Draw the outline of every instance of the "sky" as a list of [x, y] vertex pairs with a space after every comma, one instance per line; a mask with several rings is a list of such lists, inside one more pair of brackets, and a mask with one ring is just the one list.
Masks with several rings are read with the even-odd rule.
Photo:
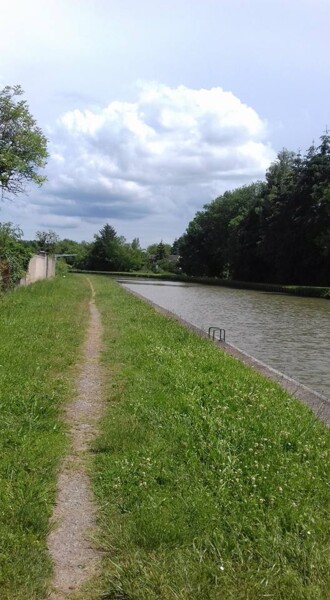
[[330, 46], [329, 42], [330, 0], [0, 0], [0, 86], [21, 84], [31, 112], [47, 137], [49, 157], [45, 173], [47, 181], [41, 188], [31, 187], [24, 193], [0, 204], [0, 222], [10, 221], [23, 229], [25, 239], [33, 239], [37, 230], [54, 230], [62, 238], [89, 241], [108, 222], [129, 241], [138, 236], [143, 247], [161, 240], [169, 244], [182, 234], [198, 210], [226, 191], [264, 178], [266, 170], [282, 148], [305, 151], [330, 125]]

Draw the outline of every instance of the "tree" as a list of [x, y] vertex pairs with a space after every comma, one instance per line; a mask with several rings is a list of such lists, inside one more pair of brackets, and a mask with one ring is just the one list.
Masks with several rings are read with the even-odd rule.
[[148, 246], [146, 250], [146, 252], [149, 256], [154, 258], [155, 259], [160, 259], [168, 256], [171, 252], [171, 245], [169, 244], [163, 243], [162, 241], [159, 243], [154, 243]]
[[147, 270], [151, 270], [155, 272], [164, 271], [168, 271], [169, 256], [171, 253], [171, 245], [166, 243], [165, 244], [162, 240], [158, 243], [154, 243], [150, 245], [146, 248], [144, 259], [145, 267]]
[[126, 254], [126, 268], [130, 270], [138, 271], [142, 269], [145, 262], [145, 254], [141, 247], [140, 243], [139, 238], [134, 238], [131, 244], [125, 244]]
[[237, 244], [238, 240], [237, 232], [240, 222], [260, 195], [262, 184], [257, 182], [248, 186], [243, 186], [232, 191], [228, 191], [204, 207], [203, 211], [198, 211], [195, 217], [189, 224], [185, 233], [178, 241], [180, 257], [180, 265], [184, 272], [191, 275], [227, 278], [231, 274], [233, 258], [238, 254]]
[[179, 255], [179, 240], [176, 238], [173, 243], [170, 252], [170, 254], [175, 255]]
[[41, 185], [47, 179], [39, 174], [38, 170], [46, 165], [47, 151], [47, 141], [41, 130], [32, 116], [25, 100], [19, 100], [23, 93], [19, 85], [11, 87], [7, 86], [0, 91], [0, 183], [2, 198], [7, 194], [15, 195], [24, 191], [25, 184], [31, 182]]
[[126, 272], [133, 271], [138, 271], [143, 267], [145, 260], [145, 256], [140, 246], [139, 238], [134, 238], [132, 243], [127, 243], [123, 236], [118, 236], [114, 228], [107, 223], [98, 233], [94, 235], [94, 242], [87, 246], [85, 255], [74, 261], [75, 266], [79, 268], [102, 271], [122, 271]]
[[22, 232], [20, 228], [15, 226], [9, 222], [4, 223], [0, 223], [0, 292], [13, 288], [24, 274], [28, 264], [29, 260], [33, 253], [30, 248], [24, 245], [21, 240], [22, 236]]
[[155, 257], [156, 262], [165, 258], [167, 254], [167, 250], [166, 247], [162, 241], [157, 245]]
[[223, 277], [252, 281], [306, 285], [329, 285], [330, 279], [330, 136], [327, 131], [321, 137], [319, 147], [312, 144], [305, 156], [283, 149], [266, 172], [266, 181], [254, 183], [225, 193], [198, 212], [189, 224], [185, 233], [178, 241], [181, 268], [186, 274]]
[[98, 233], [94, 235], [94, 241], [87, 256], [87, 268], [98, 270], [108, 270], [106, 271], [116, 270], [117, 261], [116, 258], [119, 242], [117, 234], [114, 228], [110, 224], [105, 224], [103, 228]]
[[320, 146], [312, 148], [302, 160], [297, 176], [296, 187], [293, 197], [293, 219], [295, 227], [299, 260], [298, 268], [295, 273], [297, 282], [306, 281], [312, 285], [328, 285], [330, 280], [330, 153], [330, 137], [327, 131], [320, 137]]
[[55, 251], [59, 242], [59, 236], [52, 229], [47, 231], [36, 231], [36, 239], [38, 246], [39, 250], [50, 253]]

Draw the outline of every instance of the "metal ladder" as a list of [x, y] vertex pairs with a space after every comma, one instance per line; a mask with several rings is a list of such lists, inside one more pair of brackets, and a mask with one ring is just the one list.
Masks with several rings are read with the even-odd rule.
[[[210, 338], [212, 335], [212, 340], [215, 341], [215, 339], [217, 339], [221, 342], [225, 342], [225, 338], [226, 334], [225, 329], [215, 326], [212, 326], [208, 328], [208, 334]], [[219, 338], [216, 338], [216, 334], [217, 333], [219, 334]]]

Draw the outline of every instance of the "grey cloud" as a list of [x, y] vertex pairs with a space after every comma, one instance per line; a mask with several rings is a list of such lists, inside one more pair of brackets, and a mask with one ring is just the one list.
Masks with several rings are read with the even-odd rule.
[[39, 228], [44, 229], [67, 229], [69, 230], [74, 229], [78, 229], [79, 225], [79, 223], [73, 223], [71, 222], [67, 223], [64, 221], [57, 221], [52, 219], [51, 221], [40, 221], [39, 224]]
[[82, 205], [80, 202], [79, 206], [75, 205], [75, 206], [62, 205], [58, 203], [52, 212], [57, 215], [85, 217], [94, 217], [97, 219], [118, 219], [135, 220], [143, 218], [146, 213], [138, 210], [128, 209], [120, 204], [116, 205], [112, 204], [108, 206], [95, 204], [92, 205], [88, 204]]
[[267, 131], [266, 125], [252, 108], [245, 105], [232, 94], [217, 88], [206, 90], [192, 90], [183, 86], [172, 88], [154, 83], [141, 86], [136, 103], [113, 102], [103, 109], [82, 111], [76, 110], [62, 115], [52, 135], [52, 160], [50, 164], [49, 183], [45, 190], [48, 200], [43, 196], [42, 202], [48, 203], [53, 213], [74, 216], [125, 219], [132, 220], [155, 214], [163, 214], [167, 211], [180, 213], [184, 207], [199, 206], [213, 198], [215, 189], [219, 195], [230, 186], [239, 185], [261, 177], [274, 155], [272, 148], [263, 141]]

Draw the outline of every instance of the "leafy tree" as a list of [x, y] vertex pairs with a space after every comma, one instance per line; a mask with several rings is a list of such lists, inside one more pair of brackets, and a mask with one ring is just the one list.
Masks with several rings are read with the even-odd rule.
[[52, 229], [47, 231], [36, 231], [36, 238], [38, 249], [45, 252], [52, 253], [56, 251], [60, 239], [58, 235]]
[[[117, 271], [124, 271], [139, 270], [143, 267], [144, 255], [141, 249], [138, 238], [135, 238], [131, 244], [127, 243], [124, 237], [118, 235], [114, 228], [107, 223], [98, 233], [94, 235], [94, 241], [89, 247], [84, 261], [83, 267], [92, 270]], [[80, 267], [83, 266], [80, 261]]]
[[79, 242], [66, 238], [63, 239], [58, 241], [56, 245], [56, 252], [59, 254], [76, 254], [80, 249], [82, 244], [86, 243], [84, 242]]
[[162, 242], [152, 244], [147, 247], [146, 252], [150, 257], [157, 258], [163, 258], [167, 256], [171, 253], [171, 248], [170, 244], [167, 244]]
[[229, 267], [228, 274], [230, 278], [238, 280], [257, 281], [264, 281], [267, 277], [267, 266], [260, 251], [261, 231], [261, 217], [263, 206], [263, 199], [265, 187], [264, 184], [260, 182], [244, 188], [249, 197], [246, 197], [246, 204], [241, 209], [238, 215], [230, 221], [228, 229], [229, 229], [227, 258]]
[[326, 134], [321, 137], [320, 147], [311, 146], [304, 157], [285, 151], [279, 154], [277, 161], [267, 171], [267, 187], [262, 214], [262, 237], [260, 249], [268, 266], [268, 281], [283, 283], [290, 283], [316, 285], [328, 285], [330, 278], [329, 252], [330, 232], [330, 137]]
[[266, 173], [266, 180], [225, 193], [198, 212], [189, 224], [185, 233], [178, 241], [181, 268], [186, 274], [225, 277], [250, 281], [263, 281], [273, 283], [316, 285], [330, 285], [330, 137], [327, 131], [321, 138], [318, 148], [313, 143], [304, 157], [284, 149], [279, 154]]
[[[74, 252], [76, 256], [72, 259], [66, 259], [67, 263], [72, 265], [74, 268], [81, 269], [86, 269], [88, 265], [89, 255], [92, 247], [91, 243], [82, 240], [79, 244], [75, 252]], [[59, 251], [62, 252], [62, 250]]]
[[162, 241], [157, 245], [155, 256], [155, 260], [158, 261], [162, 260], [163, 259], [167, 256], [168, 253], [166, 247]]
[[120, 243], [115, 229], [107, 223], [98, 233], [94, 235], [94, 239], [87, 257], [87, 267], [94, 270], [109, 270], [107, 271], [117, 270], [117, 266], [118, 262], [117, 258], [118, 250]]
[[260, 193], [260, 182], [249, 186], [244, 186], [235, 190], [225, 193], [209, 204], [204, 206], [204, 210], [198, 212], [193, 220], [189, 224], [185, 234], [179, 239], [180, 257], [180, 265], [185, 273], [195, 275], [202, 275], [222, 277], [226, 277], [231, 274], [231, 264], [233, 260], [233, 253], [237, 251], [234, 241], [237, 235], [237, 229], [241, 220], [253, 204]]
[[294, 166], [297, 159], [293, 152], [283, 149], [278, 155], [276, 160], [272, 163], [266, 173], [266, 185], [260, 213], [260, 252], [267, 267], [267, 272], [265, 276], [269, 282], [284, 283], [288, 280], [291, 260], [290, 254], [292, 243], [292, 209], [291, 202], [294, 185]]
[[131, 248], [134, 250], [141, 250], [140, 242], [138, 237], [136, 238], [134, 238], [131, 244]]
[[11, 87], [7, 86], [0, 91], [0, 184], [2, 195], [11, 194], [15, 195], [23, 191], [26, 183], [32, 182], [40, 185], [47, 179], [38, 173], [39, 169], [45, 166], [47, 155], [47, 141], [41, 130], [37, 125], [35, 120], [30, 113], [26, 101], [19, 98], [24, 94], [19, 85]]
[[[90, 244], [83, 241], [79, 242], [66, 238], [62, 239], [64, 240], [59, 240], [56, 244], [55, 250], [57, 254], [61, 254], [72, 255], [63, 257], [63, 259], [67, 265], [74, 266], [77, 268], [82, 268], [81, 263], [85, 260]], [[58, 258], [57, 262], [62, 259]]]
[[180, 251], [179, 253], [180, 246], [179, 241], [178, 239], [175, 239], [172, 245], [170, 252], [170, 254], [175, 255], [179, 255]]
[[203, 211], [198, 211], [195, 217], [188, 225], [186, 232], [179, 238], [180, 258], [180, 266], [185, 273], [192, 275], [209, 275], [212, 268], [211, 263], [211, 255], [208, 237], [211, 228], [206, 205]]
[[122, 270], [132, 270], [137, 271], [141, 270], [144, 266], [146, 261], [145, 252], [141, 248], [139, 238], [134, 238], [131, 244], [125, 244], [126, 252], [126, 267]]
[[297, 172], [292, 203], [293, 220], [297, 251], [297, 267], [295, 274], [296, 282], [307, 281], [311, 284], [329, 285], [330, 279], [330, 254], [329, 250], [330, 242], [330, 137], [327, 132], [321, 136], [319, 146], [308, 152], [301, 162], [300, 168]]
[[154, 243], [148, 246], [145, 252], [145, 266], [146, 268], [156, 272], [163, 271], [168, 271], [172, 269], [170, 264], [169, 257], [171, 253], [171, 245], [166, 243], [162, 241], [158, 243]]

